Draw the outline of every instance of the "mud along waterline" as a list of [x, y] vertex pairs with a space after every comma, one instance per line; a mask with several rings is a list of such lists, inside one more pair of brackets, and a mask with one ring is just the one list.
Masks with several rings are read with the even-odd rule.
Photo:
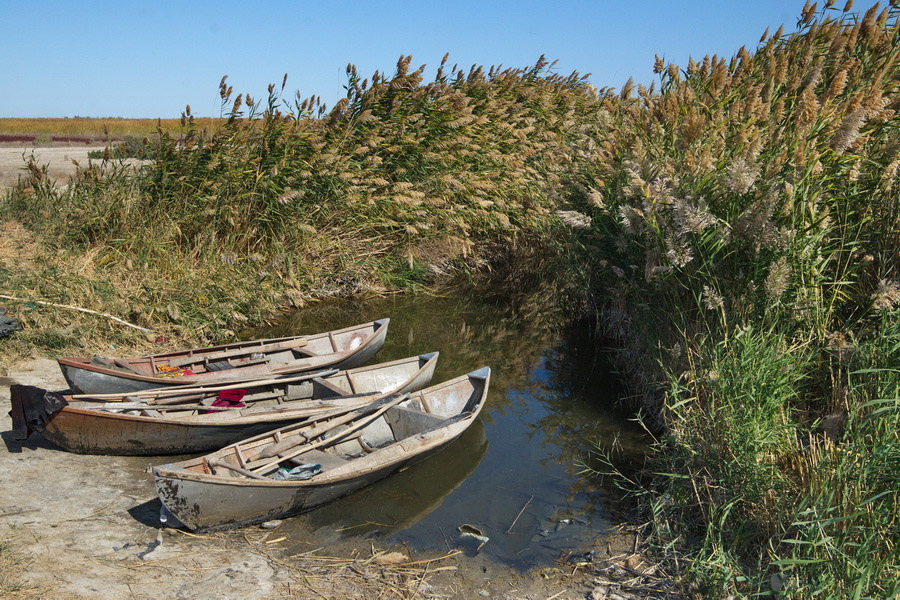
[[[282, 527], [304, 529], [304, 543], [294, 551], [306, 551], [311, 546], [365, 539], [403, 542], [414, 549], [441, 551], [457, 547], [518, 568], [546, 565], [569, 553], [581, 551], [617, 523], [610, 512], [621, 499], [613, 487], [579, 473], [595, 445], [618, 448], [617, 455], [624, 464], [640, 461], [646, 441], [640, 429], [616, 408], [618, 383], [608, 367], [594, 357], [594, 344], [579, 326], [561, 327], [549, 304], [540, 300], [480, 300], [473, 293], [446, 297], [412, 296], [326, 303], [291, 314], [280, 326], [253, 335], [281, 335], [288, 331], [309, 331], [390, 314], [392, 331], [376, 360], [383, 361], [420, 352], [440, 351], [434, 382], [448, 379], [485, 365], [494, 370], [489, 397], [479, 423], [438, 455], [380, 482], [288, 522]], [[459, 535], [461, 525], [468, 525], [490, 540], [477, 549], [481, 538]], [[310, 528], [318, 539], [308, 539]]]

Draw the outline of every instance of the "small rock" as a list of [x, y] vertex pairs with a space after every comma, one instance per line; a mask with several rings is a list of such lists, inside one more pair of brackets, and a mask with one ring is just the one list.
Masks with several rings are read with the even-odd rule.
[[0, 338], [8, 336], [22, 329], [22, 326], [16, 319], [2, 315], [0, 315]]
[[279, 527], [283, 524], [283, 520], [271, 520], [269, 521], [263, 522], [260, 526], [262, 529], [271, 530], [275, 529]]
[[490, 592], [486, 590], [483, 589], [479, 591], [479, 595], [483, 596], [484, 597], [488, 597], [490, 596]]
[[783, 584], [781, 579], [778, 574], [773, 573], [770, 578], [770, 585], [773, 592], [781, 592], [783, 589]]
[[590, 600], [605, 600], [608, 595], [608, 588], [605, 586], [597, 586], [591, 593]]

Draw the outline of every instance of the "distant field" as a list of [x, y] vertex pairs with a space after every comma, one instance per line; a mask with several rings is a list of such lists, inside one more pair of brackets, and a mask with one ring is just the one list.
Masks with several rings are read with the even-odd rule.
[[[181, 119], [134, 119], [112, 118], [76, 118], [0, 118], [0, 142], [64, 142], [81, 143], [102, 142], [108, 139], [120, 139], [126, 136], [150, 136], [158, 133], [158, 127], [171, 134], [178, 135], [181, 130]], [[212, 119], [197, 120], [204, 124], [216, 121]]]

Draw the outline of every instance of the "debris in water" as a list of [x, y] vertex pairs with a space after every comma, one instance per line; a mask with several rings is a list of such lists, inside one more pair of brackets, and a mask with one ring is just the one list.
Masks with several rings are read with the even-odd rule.
[[459, 538], [460, 545], [476, 554], [489, 541], [489, 537], [485, 536], [483, 532], [475, 526], [468, 524], [464, 524], [457, 527], [460, 533]]

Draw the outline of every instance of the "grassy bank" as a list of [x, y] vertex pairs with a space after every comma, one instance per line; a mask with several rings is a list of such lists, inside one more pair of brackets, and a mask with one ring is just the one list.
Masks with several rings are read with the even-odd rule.
[[[577, 76], [558, 76], [543, 59], [532, 68], [484, 71], [441, 68], [433, 82], [422, 82], [422, 68], [412, 70], [409, 57], [401, 57], [394, 74], [362, 79], [348, 66], [348, 96], [328, 111], [315, 99], [284, 99], [276, 85], [262, 101], [234, 94], [224, 78], [220, 92], [225, 122], [213, 132], [201, 127], [187, 109], [178, 134], [160, 136], [153, 159], [137, 177], [113, 160], [86, 167], [64, 187], [49, 180], [40, 165], [31, 164], [31, 178], [6, 198], [4, 209], [26, 227], [18, 235], [29, 240], [30, 262], [5, 261], [2, 286], [10, 295], [103, 310], [155, 331], [173, 343], [201, 343], [231, 337], [244, 327], [262, 323], [280, 309], [324, 298], [415, 290], [424, 284], [490, 269], [514, 282], [530, 272], [516, 267], [524, 256], [551, 261], [548, 242], [562, 225], [552, 212], [565, 187], [580, 128], [598, 95]], [[24, 351], [33, 344], [48, 351], [95, 348], [112, 334], [114, 343], [141, 344], [140, 335], [109, 323], [44, 306], [24, 313], [29, 327], [6, 346]]]
[[[16, 216], [0, 249], [0, 288], [15, 295], [107, 311], [154, 330], [170, 344], [220, 341], [269, 318], [279, 309], [330, 297], [418, 290], [463, 275], [525, 288], [551, 270], [567, 274], [560, 288], [598, 312], [604, 334], [618, 341], [645, 419], [660, 438], [648, 474], [628, 484], [646, 509], [651, 533], [671, 573], [704, 597], [782, 594], [793, 597], [886, 597], [897, 595], [900, 485], [900, 326], [900, 135], [898, 10], [840, 11], [829, 4], [820, 11], [808, 5], [795, 32], [765, 34], [756, 49], [741, 49], [733, 58], [705, 57], [682, 68], [658, 59], [659, 83], [596, 91], [578, 75], [560, 76], [543, 60], [526, 69], [441, 68], [430, 82], [402, 56], [393, 74], [365, 79], [348, 66], [347, 97], [330, 109], [315, 99], [283, 98], [283, 84], [261, 100], [236, 95], [224, 79], [220, 90], [224, 120], [213, 132], [205, 129], [186, 111], [181, 130], [161, 135], [153, 159], [137, 177], [113, 162], [85, 169], [65, 187], [53, 184], [36, 164], [30, 180], [2, 203], [6, 214]], [[155, 344], [111, 322], [32, 304], [21, 312], [29, 327], [2, 344], [4, 354]], [[11, 260], [24, 248], [29, 264]]]

